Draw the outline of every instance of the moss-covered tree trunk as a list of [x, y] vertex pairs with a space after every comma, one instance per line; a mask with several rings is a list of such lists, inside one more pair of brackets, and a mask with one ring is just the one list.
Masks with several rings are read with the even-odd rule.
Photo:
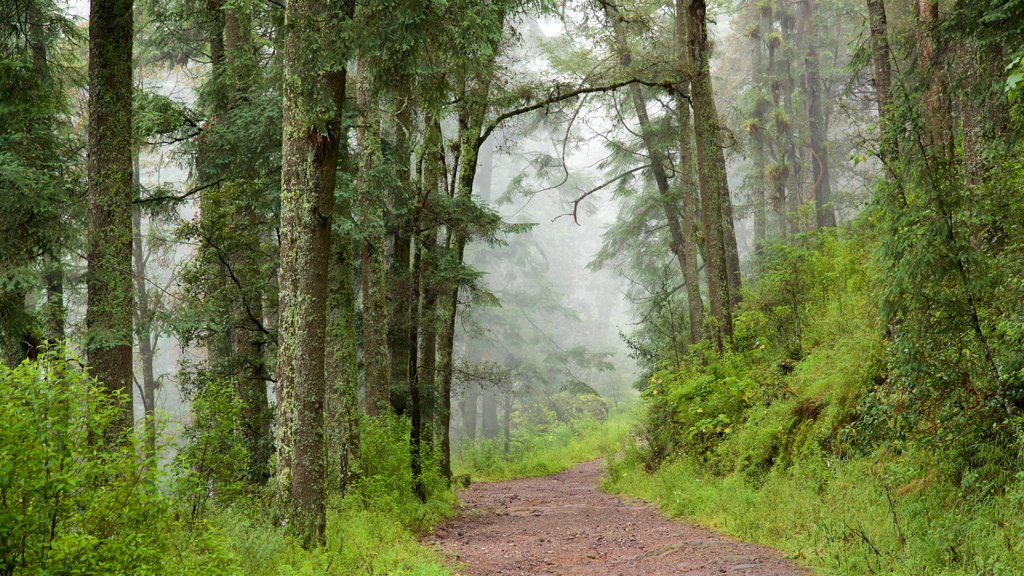
[[764, 20], [759, 14], [757, 18], [758, 24], [750, 35], [751, 41], [751, 82], [756, 93], [747, 130], [750, 138], [753, 169], [751, 201], [754, 205], [754, 248], [759, 252], [768, 239], [768, 221], [767, 206], [768, 202], [766, 170], [767, 166], [767, 154], [765, 138], [768, 103], [767, 95], [769, 88], [767, 82], [768, 76], [765, 59], [765, 37], [769, 31], [764, 28]]
[[676, 45], [676, 63], [679, 82], [675, 98], [679, 135], [679, 182], [681, 202], [684, 263], [683, 273], [686, 286], [690, 326], [690, 343], [695, 344], [701, 340], [703, 333], [703, 305], [700, 288], [697, 254], [696, 221], [699, 199], [697, 176], [695, 172], [695, 159], [690, 101], [681, 95], [691, 93], [692, 63], [689, 56], [685, 0], [675, 0], [674, 32]]
[[895, 142], [889, 135], [889, 131], [885, 125], [890, 105], [892, 80], [887, 19], [886, 12], [883, 0], [867, 0], [871, 45], [871, 56], [876, 100], [878, 107], [878, 113], [881, 120], [881, 141], [880, 154], [884, 163], [893, 160], [892, 155], [895, 149]]
[[925, 92], [923, 96], [924, 112], [927, 134], [926, 144], [931, 159], [941, 162], [949, 161], [953, 155], [953, 136], [949, 112], [949, 106], [945, 73], [941, 68], [937, 57], [934, 36], [939, 17], [939, 3], [934, 0], [916, 0], [917, 14], [917, 69], [924, 77]]
[[281, 320], [279, 357], [291, 366], [280, 386], [292, 392], [285, 397], [289, 402], [292, 446], [289, 473], [292, 507], [291, 526], [306, 547], [323, 544], [325, 524], [325, 438], [324, 419], [328, 284], [335, 183], [341, 133], [341, 105], [344, 101], [345, 59], [341, 54], [325, 55], [325, 47], [334, 47], [344, 20], [351, 16], [351, 7], [335, 6], [324, 0], [289, 0], [286, 10], [285, 30], [281, 213], [281, 264], [280, 289], [283, 313]]
[[702, 221], [703, 225], [710, 311], [714, 321], [712, 340], [717, 349], [723, 350], [725, 339], [731, 338], [733, 325], [725, 222], [726, 214], [725, 203], [729, 201], [729, 191], [723, 150], [719, 141], [719, 121], [715, 105], [709, 65], [710, 57], [706, 23], [706, 3], [702, 0], [692, 0], [689, 7], [688, 34], [690, 57], [694, 67], [692, 94], [696, 146], [695, 151], [700, 185]]
[[[420, 397], [423, 430], [420, 438], [424, 445], [432, 445], [439, 431], [435, 421], [437, 413], [438, 393], [436, 389], [437, 353], [439, 325], [437, 280], [434, 266], [438, 256], [438, 222], [427, 221], [427, 216], [432, 210], [432, 206], [443, 192], [443, 181], [441, 177], [444, 160], [441, 139], [441, 126], [437, 119], [428, 117], [424, 138], [423, 151], [420, 158], [421, 174], [418, 207], [421, 223], [417, 226], [416, 247], [419, 266], [417, 271], [419, 292], [417, 296], [419, 304], [417, 308], [418, 346], [416, 375]], [[450, 470], [444, 468], [445, 475], [450, 477]]]
[[390, 367], [388, 339], [387, 275], [388, 269], [384, 215], [384, 199], [375, 182], [375, 175], [382, 158], [378, 106], [375, 98], [368, 90], [365, 62], [361, 60], [357, 65], [357, 99], [360, 115], [357, 131], [357, 142], [361, 156], [357, 186], [357, 209], [362, 237], [360, 245], [362, 329], [362, 354], [365, 392], [364, 401], [366, 413], [371, 417], [386, 413], [389, 409]]
[[132, 385], [132, 66], [133, 0], [93, 0], [90, 5], [88, 74], [89, 92], [88, 155], [87, 169], [89, 200], [88, 228], [89, 248], [88, 253], [86, 322], [88, 359], [94, 375], [111, 391], [123, 394], [126, 398], [120, 417], [113, 426], [112, 435], [128, 430], [133, 426]]
[[412, 192], [412, 174], [409, 169], [411, 154], [410, 142], [414, 128], [412, 110], [415, 103], [406, 95], [396, 103], [400, 110], [395, 128], [395, 148], [397, 185], [393, 186], [393, 193], [388, 213], [393, 250], [388, 273], [388, 347], [390, 358], [390, 394], [394, 404], [405, 407], [407, 412], [412, 414], [411, 403], [415, 385], [410, 373], [410, 360], [414, 352], [414, 343], [410, 343], [410, 332], [413, 327], [415, 302], [411, 269], [413, 257], [412, 244], [413, 234], [414, 200]]

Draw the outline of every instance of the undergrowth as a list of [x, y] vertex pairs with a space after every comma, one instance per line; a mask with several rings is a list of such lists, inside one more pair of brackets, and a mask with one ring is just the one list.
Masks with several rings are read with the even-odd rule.
[[453, 453], [453, 471], [456, 476], [467, 476], [473, 481], [495, 481], [515, 478], [543, 476], [563, 471], [575, 464], [609, 456], [621, 451], [626, 444], [635, 419], [632, 411], [627, 410], [611, 414], [605, 421], [586, 420], [557, 425], [545, 430], [522, 429], [514, 431], [510, 438], [508, 455], [504, 454], [504, 440], [500, 438], [475, 440], [460, 444]]
[[994, 423], [987, 433], [976, 425], [956, 429], [947, 418], [931, 418], [927, 408], [906, 403], [900, 389], [904, 381], [892, 378], [893, 346], [880, 322], [872, 230], [863, 219], [839, 231], [801, 238], [789, 245], [768, 247], [761, 256], [757, 280], [745, 293], [732, 348], [721, 355], [700, 349], [682, 366], [664, 366], [652, 371], [643, 386], [644, 407], [636, 445], [609, 463], [606, 490], [654, 501], [668, 514], [696, 521], [737, 537], [774, 546], [820, 572], [830, 574], [959, 575], [976, 574], [998, 576], [1024, 573], [1024, 481], [1022, 421], [1017, 417]]

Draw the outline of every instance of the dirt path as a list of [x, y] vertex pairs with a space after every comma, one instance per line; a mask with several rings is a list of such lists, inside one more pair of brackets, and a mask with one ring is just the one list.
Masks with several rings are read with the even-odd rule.
[[542, 575], [630, 576], [697, 575], [794, 576], [809, 573], [780, 558], [777, 552], [755, 545], [739, 542], [704, 529], [664, 518], [652, 506], [626, 503], [597, 489], [602, 472], [600, 462], [589, 462], [553, 476], [474, 485], [462, 493], [463, 514], [439, 527], [433, 537], [447, 556], [464, 565], [461, 574], [476, 576], [519, 575]]

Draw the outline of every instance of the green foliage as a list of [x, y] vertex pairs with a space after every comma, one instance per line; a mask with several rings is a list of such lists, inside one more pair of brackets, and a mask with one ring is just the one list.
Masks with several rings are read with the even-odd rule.
[[494, 481], [514, 478], [541, 476], [560, 472], [575, 464], [618, 453], [626, 444], [635, 419], [631, 412], [620, 412], [609, 417], [606, 421], [584, 420], [573, 423], [563, 424], [542, 430], [527, 428], [517, 428], [510, 438], [509, 453], [504, 453], [501, 439], [484, 439], [463, 443], [453, 453], [453, 473], [457, 476], [467, 474], [472, 481]]
[[116, 426], [124, 399], [108, 397], [108, 392], [85, 373], [76, 360], [53, 352], [34, 362], [25, 362], [13, 369], [0, 366], [0, 506], [0, 572], [7, 574], [123, 574], [156, 573], [161, 562], [161, 532], [168, 508], [154, 487], [156, 480], [151, 463], [137, 457], [135, 442], [120, 442], [108, 447], [100, 446], [110, 426]]
[[853, 460], [802, 458], [786, 471], [778, 469], [756, 482], [739, 473], [721, 477], [708, 473], [702, 465], [684, 457], [670, 461], [653, 474], [645, 473], [635, 452], [611, 464], [604, 488], [614, 492], [653, 501], [667, 514], [680, 516], [743, 539], [773, 546], [823, 573], [841, 575], [869, 574], [966, 576], [971, 575], [1009, 576], [1024, 571], [1024, 497], [1024, 487], [1019, 480], [1008, 486], [1006, 495], [997, 498], [965, 499], [957, 488], [936, 471], [933, 451], [912, 452], [899, 457], [880, 451]]
[[234, 498], [229, 504], [212, 507], [205, 520], [188, 540], [188, 545], [229, 562], [223, 573], [240, 573], [248, 576], [277, 575], [380, 575], [403, 574], [429, 576], [449, 574], [439, 555], [418, 543], [418, 535], [453, 512], [455, 500], [440, 474], [438, 454], [432, 453], [425, 459], [423, 480], [428, 498], [421, 503], [415, 493], [410, 468], [408, 445], [409, 421], [396, 416], [368, 420], [361, 434], [362, 473], [343, 496], [336, 495], [328, 506], [326, 547], [305, 551], [286, 526], [271, 520], [279, 517], [267, 503], [258, 498]]
[[860, 400], [881, 369], [881, 338], [876, 320], [870, 269], [864, 264], [870, 257], [869, 229], [862, 223], [841, 230], [800, 238], [795, 244], [765, 247], [758, 281], [746, 294], [736, 316], [736, 332], [732, 349], [719, 356], [699, 348], [679, 370], [666, 366], [652, 373], [642, 390], [647, 411], [641, 431], [648, 449], [648, 466], [652, 469], [671, 454], [682, 451], [723, 471], [765, 472], [779, 461], [788, 463], [797, 451], [826, 449], [843, 427], [853, 420]]
[[[880, 241], [873, 213], [837, 231], [803, 239], [785, 247], [766, 247], [758, 274], [738, 311], [734, 347], [721, 356], [708, 353], [680, 370], [662, 369], [648, 379], [643, 394], [645, 402], [641, 441], [609, 466], [607, 489], [655, 501], [669, 514], [686, 517], [738, 537], [775, 546], [827, 574], [1019, 574], [1024, 536], [1021, 461], [1021, 420], [969, 409], [948, 386], [962, 383], [921, 371], [927, 366], [956, 371], [958, 357], [945, 353], [957, 332], [929, 332], [917, 324], [901, 327], [889, 343], [879, 322], [879, 294], [893, 285], [872, 258]], [[933, 256], [920, 263], [916, 294], [905, 293], [901, 297], [940, 300], [934, 278], [942, 278], [941, 260]], [[930, 363], [908, 364], [896, 346], [931, 347]], [[1018, 315], [1006, 300], [1001, 326], [1015, 326]], [[955, 323], [931, 327], [955, 329]], [[1020, 267], [1004, 259], [1001, 266]], [[907, 370], [920, 371], [913, 380]]]
[[202, 385], [191, 398], [192, 422], [185, 430], [184, 443], [176, 458], [175, 467], [179, 475], [177, 482], [179, 497], [190, 519], [197, 520], [205, 514], [210, 499], [223, 503], [229, 502], [244, 492], [247, 456], [242, 437], [242, 404], [231, 381], [215, 380]]

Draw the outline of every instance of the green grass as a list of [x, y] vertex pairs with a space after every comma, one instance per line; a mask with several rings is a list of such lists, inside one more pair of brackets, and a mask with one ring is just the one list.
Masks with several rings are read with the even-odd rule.
[[361, 431], [362, 465], [345, 498], [335, 495], [328, 504], [326, 546], [304, 551], [286, 526], [274, 521], [281, 516], [265, 496], [241, 497], [226, 505], [210, 507], [203, 522], [190, 528], [179, 523], [168, 537], [168, 573], [199, 575], [243, 574], [247, 576], [348, 575], [397, 575], [440, 576], [450, 574], [451, 569], [437, 551], [421, 543], [419, 538], [437, 523], [455, 513], [456, 497], [441, 477], [437, 453], [428, 455], [423, 477], [427, 500], [421, 503], [414, 493], [408, 446], [409, 421], [398, 417], [384, 417], [367, 422]]
[[774, 546], [823, 574], [862, 575], [871, 574], [916, 575], [986, 575], [999, 576], [1024, 573], [1024, 487], [1019, 481], [1004, 494], [975, 500], [966, 499], [955, 487], [941, 480], [932, 467], [935, 454], [922, 453], [895, 458], [880, 453], [871, 457], [824, 463], [826, 474], [812, 466], [796, 467], [786, 472], [773, 472], [758, 485], [737, 474], [719, 478], [705, 472], [699, 465], [685, 459], [673, 460], [648, 475], [636, 459], [627, 457], [611, 463], [604, 489], [654, 502], [668, 515], [684, 518], [746, 540]]
[[[182, 574], [268, 576], [323, 575], [381, 575], [444, 576], [455, 571], [436, 550], [421, 543], [420, 537], [455, 511], [455, 495], [442, 484], [435, 465], [425, 479], [430, 497], [422, 504], [413, 495], [405, 441], [408, 423], [397, 418], [370, 423], [361, 434], [366, 471], [345, 499], [336, 498], [329, 508], [326, 547], [314, 550], [303, 550], [285, 527], [268, 522], [269, 512], [265, 505], [244, 502], [211, 511], [204, 524], [191, 532], [179, 531], [168, 537], [175, 572]], [[519, 433], [514, 435], [509, 459], [503, 458], [500, 441], [478, 441], [456, 452], [455, 469], [457, 474], [470, 474], [474, 481], [487, 481], [549, 474], [563, 470], [575, 464], [622, 451], [634, 421], [629, 414], [618, 414], [603, 422], [587, 422], [558, 426], [545, 433]]]
[[588, 421], [557, 425], [546, 431], [515, 432], [511, 438], [509, 456], [503, 456], [503, 439], [481, 440], [464, 443], [456, 449], [453, 455], [453, 472], [457, 475], [468, 475], [472, 481], [495, 481], [515, 478], [543, 476], [563, 471], [575, 464], [619, 453], [627, 443], [631, 428], [636, 422], [632, 412], [626, 411], [610, 415], [606, 421]]

